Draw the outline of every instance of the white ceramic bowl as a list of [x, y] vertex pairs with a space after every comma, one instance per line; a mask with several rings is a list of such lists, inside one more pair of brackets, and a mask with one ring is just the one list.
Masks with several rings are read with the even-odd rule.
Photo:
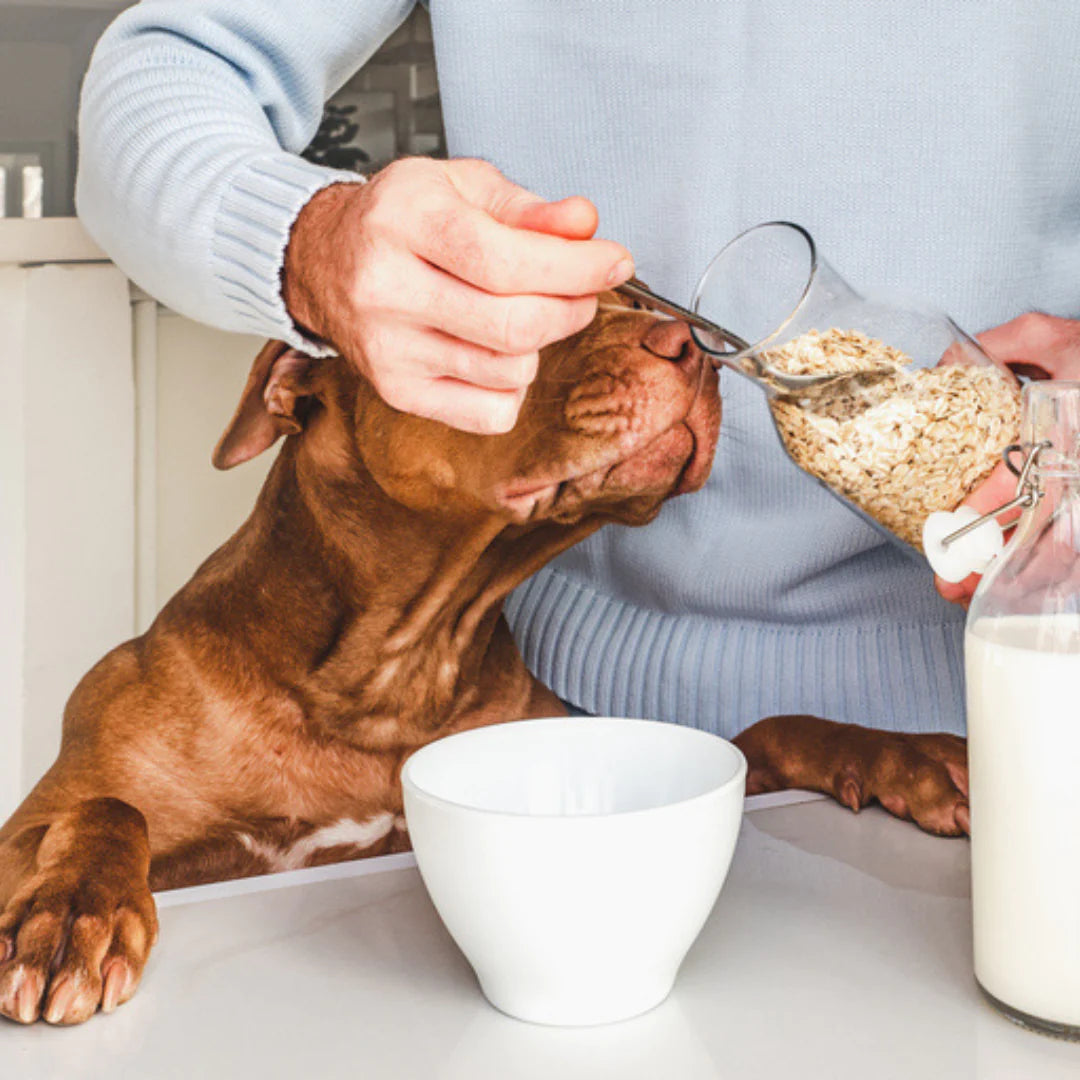
[[485, 996], [497, 1009], [527, 1021], [563, 1025], [592, 1025], [624, 1019], [654, 1007], [669, 994], [679, 967], [714, 904], [730, 864], [741, 820], [746, 766], [742, 753], [728, 741], [698, 730], [659, 722], [597, 717], [566, 717], [505, 723], [456, 734], [427, 745], [408, 759], [402, 775], [407, 823], [423, 880], [445, 925], [474, 968]]

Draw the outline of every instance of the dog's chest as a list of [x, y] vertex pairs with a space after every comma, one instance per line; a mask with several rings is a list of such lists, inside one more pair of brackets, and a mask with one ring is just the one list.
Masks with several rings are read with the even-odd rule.
[[234, 836], [247, 853], [265, 864], [266, 871], [273, 872], [295, 869], [372, 854], [372, 848], [391, 848], [397, 850], [407, 846], [405, 821], [402, 815], [386, 810], [361, 819], [344, 817], [331, 823], [315, 827], [289, 823], [263, 828], [239, 829]]

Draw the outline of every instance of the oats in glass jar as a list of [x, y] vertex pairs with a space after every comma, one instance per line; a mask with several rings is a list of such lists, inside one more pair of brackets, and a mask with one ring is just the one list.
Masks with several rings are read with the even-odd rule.
[[[996, 367], [947, 363], [934, 368], [913, 370], [906, 354], [857, 331], [833, 328], [825, 332], [810, 331], [784, 346], [764, 354], [762, 359], [786, 373], [850, 372], [853, 376], [827, 392], [774, 398], [769, 403], [782, 441], [795, 462], [919, 551], [923, 525], [930, 512], [953, 509], [992, 471], [1004, 447], [1018, 439], [1021, 394], [1013, 379]], [[893, 374], [861, 382], [857, 372], [886, 365], [896, 368]]]

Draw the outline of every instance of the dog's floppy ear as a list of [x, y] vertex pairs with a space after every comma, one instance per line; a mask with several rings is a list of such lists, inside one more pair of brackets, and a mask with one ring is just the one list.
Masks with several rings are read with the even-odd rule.
[[218, 469], [228, 469], [251, 459], [271, 446], [280, 436], [301, 431], [303, 425], [297, 413], [297, 402], [309, 393], [307, 376], [318, 361], [278, 341], [270, 341], [260, 350], [253, 363], [237, 409], [212, 454], [212, 462]]

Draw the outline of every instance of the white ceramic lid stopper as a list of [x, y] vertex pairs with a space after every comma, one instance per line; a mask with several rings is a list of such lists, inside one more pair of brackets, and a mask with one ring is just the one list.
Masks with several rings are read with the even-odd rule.
[[930, 514], [924, 523], [922, 535], [924, 553], [934, 572], [946, 582], [959, 583], [973, 573], [982, 573], [1002, 550], [1004, 545], [1003, 530], [996, 520], [990, 519], [947, 546], [942, 543], [945, 538], [964, 526], [978, 519], [981, 515], [971, 507], [962, 506], [954, 511], [940, 511]]

